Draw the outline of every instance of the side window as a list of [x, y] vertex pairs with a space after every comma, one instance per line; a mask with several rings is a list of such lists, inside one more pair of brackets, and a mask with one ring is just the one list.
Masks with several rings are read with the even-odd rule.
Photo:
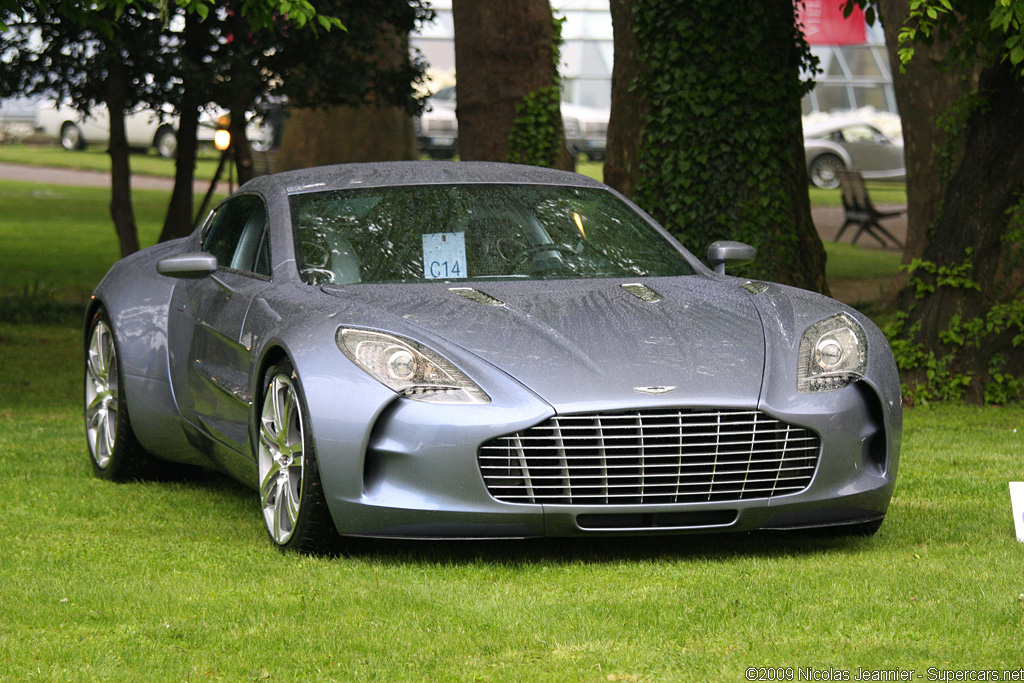
[[270, 276], [270, 264], [269, 241], [266, 236], [266, 211], [262, 201], [256, 195], [244, 195], [227, 200], [217, 211], [203, 240], [203, 250], [217, 257], [220, 266], [246, 272], [251, 272], [266, 276]]

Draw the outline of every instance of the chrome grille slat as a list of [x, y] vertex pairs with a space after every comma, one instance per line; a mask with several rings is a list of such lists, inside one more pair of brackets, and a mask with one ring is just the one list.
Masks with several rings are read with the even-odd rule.
[[[603, 494], [606, 488], [610, 494], [613, 489], [636, 488], [628, 484], [617, 484], [611, 483], [607, 484], [599, 483], [592, 484], [576, 483], [575, 490], [586, 489], [600, 489]], [[564, 487], [557, 485], [547, 486], [543, 483], [538, 484], [535, 480], [532, 489], [535, 493], [541, 491], [561, 491]], [[772, 485], [776, 484], [778, 480], [773, 476], [764, 479], [744, 480], [748, 483], [764, 483], [770, 485], [764, 490], [770, 490]], [[682, 482], [679, 486], [689, 486], [694, 487], [704, 485], [699, 482]], [[788, 478], [796, 482], [802, 481], [805, 476], [801, 475]], [[675, 486], [674, 481], [667, 484], [652, 484], [651, 487], [670, 485]], [[743, 482], [735, 482], [742, 485]]]
[[[546, 476], [562, 477], [563, 468], [549, 465], [539, 465], [531, 468], [531, 479], [535, 480], [542, 479]], [[623, 465], [605, 468], [601, 466], [601, 480], [609, 480], [617, 477], [630, 475], [618, 475], [616, 471], [632, 471], [638, 468]], [[684, 466], [671, 463], [661, 463], [663, 464], [648, 465], [648, 470], [659, 468], [676, 469], [675, 476], [686, 473], [678, 471]], [[511, 468], [507, 465], [484, 465], [480, 468], [485, 471], [496, 470], [507, 470]], [[768, 469], [758, 470], [748, 470], [754, 472], [761, 471], [779, 473], [783, 471], [781, 467], [773, 467]], [[797, 464], [790, 465], [789, 469], [804, 469], [808, 467], [813, 467], [813, 464], [801, 466]], [[710, 463], [700, 463], [695, 465], [685, 465], [691, 469], [696, 469], [701, 466], [706, 468]], [[771, 463], [757, 460], [755, 464], [764, 466]], [[545, 473], [553, 470], [557, 473], [545, 475]], [[802, 460], [809, 460], [805, 456]]]
[[785, 423], [758, 411], [656, 409], [613, 413], [556, 416], [542, 424], [483, 444], [478, 451], [478, 464], [489, 493], [500, 501], [527, 503], [603, 505], [608, 504], [662, 504], [713, 501], [731, 501], [790, 494], [807, 488], [816, 471], [821, 439], [809, 430]]

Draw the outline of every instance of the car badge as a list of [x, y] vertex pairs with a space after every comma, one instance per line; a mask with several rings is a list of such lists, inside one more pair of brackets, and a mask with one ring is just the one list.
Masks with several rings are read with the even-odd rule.
[[675, 390], [676, 386], [651, 386], [647, 387], [634, 387], [634, 390], [641, 393], [656, 395], [669, 393]]

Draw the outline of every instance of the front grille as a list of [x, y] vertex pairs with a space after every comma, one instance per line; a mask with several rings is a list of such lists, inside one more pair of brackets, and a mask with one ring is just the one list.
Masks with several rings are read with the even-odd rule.
[[815, 432], [779, 421], [759, 411], [661, 409], [610, 413], [556, 416], [535, 427], [488, 441], [479, 448], [478, 463], [490, 495], [503, 502], [590, 505], [652, 505], [763, 498], [799, 492], [809, 485], [817, 465], [820, 441]]

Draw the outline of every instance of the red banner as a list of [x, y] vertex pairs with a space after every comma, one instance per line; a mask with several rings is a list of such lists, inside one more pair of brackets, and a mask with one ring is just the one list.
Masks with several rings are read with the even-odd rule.
[[862, 44], [866, 42], [866, 24], [863, 10], [856, 5], [848, 18], [843, 16], [843, 8], [846, 0], [797, 0], [798, 20], [809, 45], [847, 45]]

